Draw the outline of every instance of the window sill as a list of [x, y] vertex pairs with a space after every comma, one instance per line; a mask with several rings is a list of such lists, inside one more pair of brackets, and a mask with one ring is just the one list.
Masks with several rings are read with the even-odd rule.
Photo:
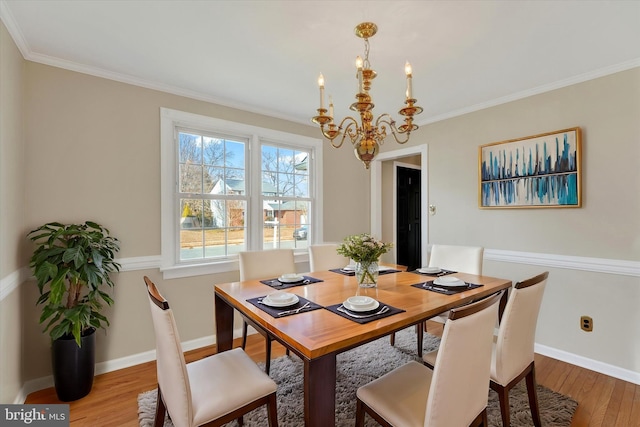
[[[198, 264], [178, 265], [166, 267], [161, 267], [160, 270], [163, 274], [163, 280], [206, 275], [223, 273], [235, 271], [239, 271], [239, 264], [237, 259], [229, 259], [227, 260]], [[308, 252], [304, 251], [305, 252], [294, 253], [294, 257], [296, 265], [306, 263], [308, 263], [309, 259]], [[304, 268], [305, 272], [309, 268]]]

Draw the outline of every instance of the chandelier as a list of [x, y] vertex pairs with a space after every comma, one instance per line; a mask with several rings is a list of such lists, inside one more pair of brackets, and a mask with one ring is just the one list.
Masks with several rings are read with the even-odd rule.
[[324, 78], [321, 73], [318, 80], [320, 91], [320, 108], [317, 109], [319, 115], [312, 117], [312, 122], [318, 124], [322, 133], [331, 143], [333, 147], [337, 148], [341, 147], [348, 136], [354, 148], [355, 156], [363, 163], [368, 170], [370, 163], [378, 153], [380, 146], [390, 131], [397, 143], [402, 144], [406, 143], [409, 139], [411, 131], [418, 129], [417, 125], [413, 124], [413, 116], [422, 112], [422, 108], [415, 105], [416, 101], [412, 94], [412, 71], [411, 66], [407, 61], [405, 68], [407, 83], [405, 106], [397, 112], [404, 117], [404, 124], [397, 127], [393, 118], [387, 113], [381, 114], [374, 122], [373, 115], [374, 104], [370, 95], [371, 83], [377, 74], [370, 66], [368, 57], [369, 53], [369, 38], [375, 35], [377, 31], [377, 25], [368, 21], [355, 26], [355, 34], [365, 42], [364, 61], [359, 55], [356, 59], [358, 86], [358, 92], [355, 96], [357, 101], [350, 105], [350, 110], [358, 112], [360, 116], [360, 123], [354, 118], [349, 116], [344, 118], [337, 126], [334, 121], [334, 108], [331, 96], [329, 98], [329, 109], [325, 109], [324, 94]]

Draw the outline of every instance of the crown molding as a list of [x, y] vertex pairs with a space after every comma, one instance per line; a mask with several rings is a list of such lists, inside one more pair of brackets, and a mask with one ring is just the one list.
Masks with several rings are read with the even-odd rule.
[[430, 117], [421, 122], [415, 121], [420, 126], [422, 126], [452, 118], [507, 103], [562, 88], [631, 69], [640, 67], [640, 57], [632, 60], [605, 67], [551, 83], [490, 100], [467, 107], [442, 114]]

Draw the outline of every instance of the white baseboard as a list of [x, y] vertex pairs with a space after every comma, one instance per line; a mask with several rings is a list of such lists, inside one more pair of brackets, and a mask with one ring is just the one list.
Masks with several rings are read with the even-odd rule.
[[[153, 350], [95, 364], [95, 375], [98, 375], [130, 367], [156, 360], [156, 351]], [[39, 390], [49, 388], [54, 386], [53, 376], [47, 376], [28, 381], [24, 385], [14, 400], [13, 404], [23, 404], [29, 394]], [[212, 335], [181, 343], [184, 352], [193, 350], [215, 344], [215, 336]], [[234, 338], [241, 337], [242, 329], [235, 329], [233, 333]], [[249, 330], [249, 334], [256, 333], [255, 331]]]
[[555, 359], [590, 370], [612, 377], [636, 384], [640, 385], [640, 372], [636, 372], [598, 361], [561, 350], [539, 344], [535, 344], [534, 351], [539, 354]]

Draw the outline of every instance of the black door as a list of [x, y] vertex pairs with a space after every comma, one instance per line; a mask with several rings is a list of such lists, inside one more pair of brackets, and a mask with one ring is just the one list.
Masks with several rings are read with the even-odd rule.
[[421, 262], [421, 171], [417, 169], [413, 169], [402, 167], [397, 167], [397, 185], [396, 192], [397, 196], [396, 217], [397, 222], [396, 227], [397, 245], [396, 249], [397, 257], [397, 263], [406, 266], [410, 269], [420, 268]]

